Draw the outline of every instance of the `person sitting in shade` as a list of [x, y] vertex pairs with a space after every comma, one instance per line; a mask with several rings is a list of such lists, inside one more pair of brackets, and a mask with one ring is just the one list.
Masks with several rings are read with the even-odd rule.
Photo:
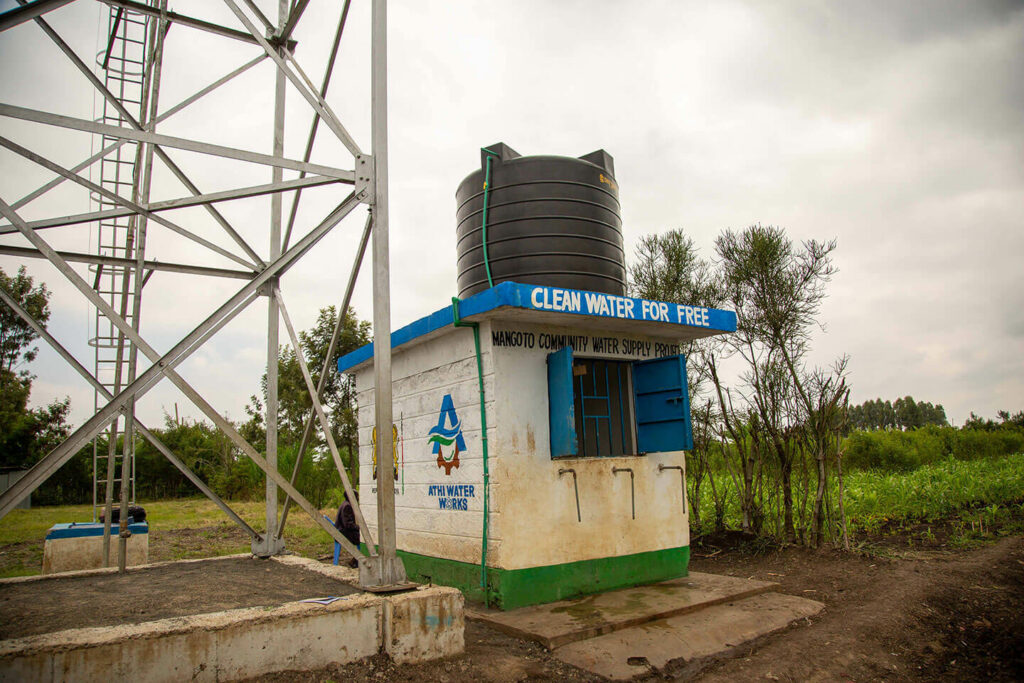
[[[347, 493], [343, 493], [343, 501], [338, 509], [335, 526], [342, 534], [348, 540], [354, 545], [358, 547], [360, 542], [360, 531], [355, 517], [353, 505], [348, 499]], [[355, 558], [351, 558], [348, 563], [350, 567], [357, 567], [358, 563]], [[358, 493], [355, 493], [356, 501], [358, 504]]]

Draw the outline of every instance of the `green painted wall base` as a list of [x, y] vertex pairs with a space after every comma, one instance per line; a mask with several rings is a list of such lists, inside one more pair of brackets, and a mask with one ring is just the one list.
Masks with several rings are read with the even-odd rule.
[[[621, 588], [662, 581], [687, 575], [690, 550], [688, 546], [623, 556], [604, 558], [554, 565], [511, 570], [487, 567], [487, 595], [490, 606], [507, 610]], [[468, 600], [483, 603], [485, 595], [480, 583], [480, 565], [406, 552], [398, 550], [408, 576], [412, 581], [452, 586], [461, 589]]]

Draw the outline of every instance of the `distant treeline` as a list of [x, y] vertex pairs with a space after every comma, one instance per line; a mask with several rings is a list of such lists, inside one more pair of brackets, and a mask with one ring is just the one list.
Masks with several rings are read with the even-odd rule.
[[914, 429], [928, 425], [945, 426], [949, 424], [942, 405], [915, 401], [910, 395], [893, 401], [879, 399], [869, 400], [859, 405], [850, 405], [849, 410], [849, 423], [851, 428], [863, 430], [875, 430], [898, 429], [903, 430]]
[[[351, 379], [334, 371], [334, 362], [325, 362], [332, 338], [337, 337], [332, 360], [369, 342], [370, 323], [358, 319], [353, 309], [348, 309], [339, 325], [336, 307], [322, 308], [313, 327], [299, 332], [301, 350], [283, 345], [278, 362], [278, 467], [283, 476], [290, 479], [303, 440], [308, 444], [296, 482], [299, 491], [318, 508], [338, 505], [341, 497], [341, 481], [327, 440], [320, 426], [305, 433], [314, 409], [305, 385], [299, 353], [313, 373], [326, 366], [328, 374], [321, 390], [321, 403], [328, 417], [331, 436], [341, 461], [351, 479], [358, 482], [358, 468], [354, 389]], [[68, 437], [73, 428], [67, 421], [70, 410], [69, 399], [58, 400], [43, 408], [28, 407], [34, 377], [26, 368], [36, 357], [38, 335], [12, 309], [0, 303], [0, 468], [15, 470], [31, 468]], [[150, 428], [157, 438], [220, 497], [239, 500], [263, 498], [265, 490], [265, 475], [226, 435], [207, 421], [179, 420], [165, 415], [163, 428]], [[104, 434], [78, 452], [31, 495], [35, 506], [92, 503], [94, 454], [107, 455], [109, 444]], [[136, 453], [136, 501], [195, 496], [199, 491], [157, 448], [136, 433], [127, 445]], [[36, 284], [23, 267], [11, 278], [0, 268], [0, 287], [42, 324], [49, 318], [49, 290], [42, 284]], [[234, 425], [243, 438], [259, 452], [266, 453], [266, 377], [264, 373], [259, 394], [251, 397], [245, 422]], [[125, 453], [122, 422], [115, 450]], [[99, 458], [99, 479], [104, 479], [105, 458]], [[106, 495], [102, 489], [96, 495], [101, 503]], [[120, 490], [113, 491], [113, 500], [119, 500]], [[120, 480], [123, 474], [118, 470], [113, 479]]]
[[[153, 429], [154, 434], [218, 495], [229, 500], [260, 500], [265, 494], [265, 478], [261, 470], [237, 449], [223, 433], [207, 422], [166, 418], [164, 429]], [[136, 498], [139, 502], [195, 496], [200, 492], [174, 465], [147, 441], [139, 438], [136, 443]], [[93, 448], [91, 444], [84, 448], [32, 494], [33, 505], [87, 504], [92, 502], [92, 470]], [[306, 456], [297, 481], [297, 488], [318, 508], [333, 506], [340, 502], [340, 481], [332, 459], [318, 451]], [[298, 449], [297, 443], [288, 441], [279, 446], [278, 469], [286, 478], [290, 477]], [[101, 439], [95, 447], [102, 453], [106, 453], [107, 443]], [[351, 461], [347, 450], [342, 450], [343, 460]]]
[[[998, 421], [972, 416], [962, 428], [933, 424], [907, 429], [853, 429], [842, 439], [843, 466], [847, 471], [868, 470], [902, 473], [951, 458], [964, 461], [999, 458], [1024, 451], [1024, 411], [1013, 414], [1000, 410]], [[252, 461], [240, 453], [224, 434], [207, 422], [187, 420], [177, 422], [168, 416], [163, 429], [153, 429], [157, 436], [219, 495], [227, 499], [242, 500], [261, 499], [264, 494], [264, 476]], [[136, 497], [141, 501], [195, 496], [199, 491], [166, 458], [144, 440], [138, 440], [136, 455], [138, 475]], [[92, 445], [83, 449], [32, 495], [34, 505], [80, 504], [92, 502]], [[732, 443], [711, 443], [706, 456], [713, 471], [709, 473], [703, 463], [692, 462], [689, 480], [691, 499], [699, 503], [702, 494], [725, 498], [734, 495], [728, 463], [738, 456]], [[340, 482], [331, 458], [317, 452], [300, 471], [298, 487], [317, 507], [332, 506], [340, 501]], [[286, 442], [279, 451], [279, 470], [288, 477], [294, 465], [297, 445]], [[799, 501], [806, 502], [814, 484], [803, 470], [794, 478]], [[775, 465], [768, 459], [761, 466], [766, 475]], [[772, 499], [770, 483], [758, 492]], [[354, 460], [345, 448], [341, 454], [348, 464]], [[100, 441], [96, 447], [105, 452], [106, 442]], [[254, 428], [251, 423], [242, 426], [243, 432]]]
[[950, 457], [961, 460], [999, 457], [1024, 451], [1024, 410], [1013, 414], [1003, 410], [997, 413], [998, 420], [982, 418], [972, 412], [962, 429], [948, 425], [942, 405], [915, 401], [908, 396], [891, 403], [879, 399], [849, 408], [851, 432], [844, 443], [844, 465], [849, 468], [907, 471]]

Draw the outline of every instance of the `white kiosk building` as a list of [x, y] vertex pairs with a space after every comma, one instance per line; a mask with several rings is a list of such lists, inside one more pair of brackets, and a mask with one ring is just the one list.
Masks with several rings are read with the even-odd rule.
[[[677, 346], [681, 341], [735, 331], [737, 318], [730, 312], [554, 287], [504, 282], [410, 324], [392, 333], [394, 410], [392, 462], [396, 485], [397, 542], [409, 579], [458, 587], [472, 600], [507, 609], [683, 576], [688, 572], [689, 542], [684, 451], [692, 447], [685, 361]], [[379, 468], [374, 453], [372, 348], [371, 344], [339, 359], [338, 370], [356, 376], [360, 453], [360, 500], [368, 520], [376, 520], [375, 477]]]

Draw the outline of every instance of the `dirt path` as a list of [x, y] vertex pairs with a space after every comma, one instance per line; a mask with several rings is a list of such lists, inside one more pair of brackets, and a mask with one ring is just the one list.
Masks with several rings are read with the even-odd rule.
[[[846, 553], [789, 548], [760, 555], [738, 549], [723, 549], [712, 557], [694, 556], [692, 570], [776, 581], [785, 593], [810, 597], [827, 604], [823, 614], [747, 645], [720, 661], [675, 664], [668, 671], [647, 680], [714, 681], [843, 681], [1024, 680], [1024, 537], [1012, 537], [978, 550], [905, 552], [899, 558], [881, 559]], [[260, 681], [391, 681], [438, 682], [587, 681], [599, 679], [561, 663], [536, 644], [511, 638], [476, 623], [466, 623], [466, 653], [454, 659], [400, 668], [383, 659], [310, 673], [267, 676]], [[713, 552], [694, 548], [698, 555]]]
[[829, 551], [815, 552], [795, 548], [760, 556], [726, 552], [711, 558], [694, 558], [693, 569], [771, 580], [781, 583], [783, 592], [811, 597], [826, 603], [826, 610], [809, 624], [798, 625], [748, 646], [748, 651], [732, 659], [681, 672], [683, 679], [699, 675], [701, 681], [766, 680], [798, 681], [947, 680], [1021, 680], [1024, 676], [1024, 537], [1011, 537], [977, 551], [905, 551], [899, 559], [877, 559]]

